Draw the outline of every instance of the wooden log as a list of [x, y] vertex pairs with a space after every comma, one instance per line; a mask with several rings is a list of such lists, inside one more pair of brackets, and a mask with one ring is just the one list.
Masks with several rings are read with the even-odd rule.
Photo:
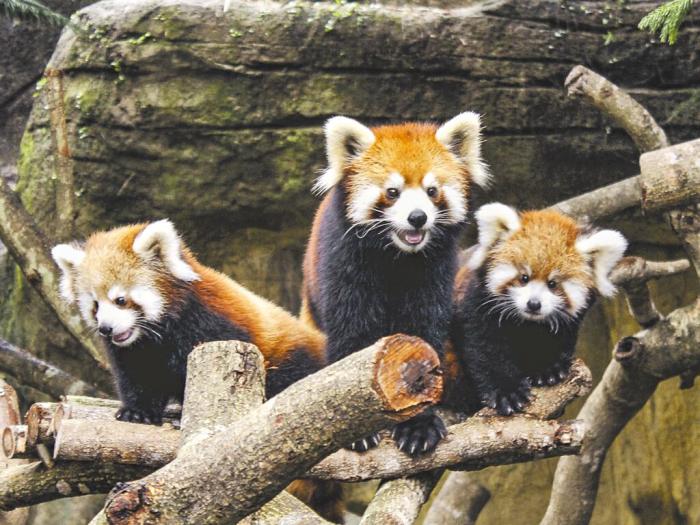
[[249, 516], [238, 522], [238, 525], [331, 525], [331, 523], [315, 513], [312, 509], [290, 494], [286, 492], [281, 492], [274, 499], [257, 511]]
[[358, 352], [296, 383], [258, 408], [202, 442], [200, 446], [186, 449], [172, 462], [146, 478], [129, 484], [108, 502], [104, 512], [111, 523], [212, 523], [235, 522], [255, 511], [281, 491], [290, 481], [298, 477], [329, 453], [365, 435], [412, 417], [441, 398], [442, 380], [438, 356], [424, 341], [414, 337], [396, 335], [382, 339], [368, 348]]
[[180, 441], [180, 432], [167, 423], [162, 426], [136, 424], [114, 420], [106, 421], [67, 419], [62, 422], [55, 440], [53, 458], [58, 461], [73, 460], [83, 460], [87, 457], [94, 461], [105, 463], [115, 463], [159, 467], [169, 462], [175, 457]]
[[375, 496], [367, 508], [361, 520], [360, 525], [411, 525], [416, 522], [422, 507], [429, 497], [434, 487], [437, 483], [443, 471], [439, 469], [435, 471], [424, 472], [415, 476], [388, 481], [381, 484]]
[[53, 444], [54, 437], [51, 431], [51, 423], [54, 411], [59, 404], [51, 402], [42, 402], [31, 405], [25, 417], [25, 421], [28, 428], [27, 435], [27, 449], [34, 449], [39, 443]]
[[691, 141], [647, 152], [640, 156], [642, 204], [643, 209], [650, 213], [682, 207], [688, 204], [700, 201], [700, 155], [700, 139]]
[[26, 457], [27, 447], [26, 448], [27, 432], [27, 425], [10, 425], [3, 428], [1, 438], [2, 444], [2, 448], [5, 458], [9, 459]]
[[442, 525], [450, 523], [465, 525], [474, 525], [479, 514], [492, 495], [484, 486], [473, 480], [468, 472], [451, 472], [438, 493], [434, 498], [423, 520], [423, 525]]
[[81, 462], [58, 463], [52, 468], [47, 468], [42, 462], [38, 461], [6, 469], [0, 473], [0, 510], [8, 510], [36, 504], [61, 498], [108, 492], [117, 483], [139, 478], [149, 472], [151, 468], [139, 466]]
[[30, 386], [55, 398], [68, 394], [79, 394], [95, 396], [105, 394], [97, 388], [40, 359], [0, 338], [0, 369], [5, 370], [24, 385]]

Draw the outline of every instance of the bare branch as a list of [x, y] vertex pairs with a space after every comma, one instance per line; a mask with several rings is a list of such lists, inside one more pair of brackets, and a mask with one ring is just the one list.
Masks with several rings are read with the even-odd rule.
[[44, 392], [56, 398], [66, 394], [74, 394], [94, 396], [102, 396], [107, 395], [95, 387], [42, 360], [0, 338], [0, 368], [13, 376], [23, 384]]
[[386, 524], [399, 525], [412, 525], [416, 520], [424, 503], [428, 500], [433, 489], [439, 480], [443, 471], [441, 470], [425, 472], [411, 477], [398, 479], [384, 482], [379, 488], [375, 496], [363, 515], [360, 525], [382, 525]]
[[471, 478], [470, 472], [451, 472], [447, 478], [440, 491], [434, 499], [423, 521], [424, 525], [443, 525], [449, 523], [464, 525], [474, 525], [480, 512], [492, 496], [486, 488]]
[[0, 509], [7, 510], [62, 498], [93, 494], [106, 493], [119, 482], [140, 478], [151, 470], [147, 467], [101, 463], [74, 462], [58, 463], [52, 468], [46, 468], [42, 462], [34, 462], [7, 469], [0, 473]]
[[612, 119], [626, 131], [634, 141], [640, 151], [644, 152], [666, 147], [669, 143], [665, 133], [646, 109], [637, 102], [627, 93], [603, 77], [583, 66], [579, 65], [573, 68], [565, 80], [565, 86], [570, 97], [584, 97], [586, 101], [596, 107], [604, 114]]
[[62, 324], [88, 351], [90, 356], [105, 370], [108, 365], [103, 348], [93, 337], [85, 327], [77, 311], [66, 304], [60, 296], [59, 289], [59, 272], [50, 255], [48, 243], [16, 195], [9, 187], [4, 179], [0, 178], [0, 239], [7, 248], [27, 280], [53, 310]]
[[640, 176], [635, 176], [591, 191], [552, 205], [551, 209], [558, 211], [582, 222], [591, 223], [603, 218], [618, 214], [626, 210], [639, 207], [641, 198]]
[[645, 153], [640, 157], [642, 201], [642, 206], [645, 212], [656, 212], [673, 208], [678, 208], [700, 201], [700, 164], [698, 160], [700, 156], [700, 138], [669, 147]]

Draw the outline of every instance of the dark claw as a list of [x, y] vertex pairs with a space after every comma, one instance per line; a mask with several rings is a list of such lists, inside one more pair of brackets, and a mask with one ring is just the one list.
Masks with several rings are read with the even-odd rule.
[[433, 450], [438, 443], [447, 435], [447, 429], [439, 416], [432, 414], [423, 414], [400, 424], [395, 427], [392, 434], [398, 449], [413, 456]]
[[156, 413], [138, 409], [133, 409], [122, 407], [116, 412], [115, 417], [118, 420], [127, 422], [160, 425], [162, 422], [162, 415]]
[[353, 451], [360, 452], [365, 452], [370, 449], [376, 447], [380, 441], [380, 437], [378, 433], [375, 433], [356, 441], [350, 444], [347, 448]]

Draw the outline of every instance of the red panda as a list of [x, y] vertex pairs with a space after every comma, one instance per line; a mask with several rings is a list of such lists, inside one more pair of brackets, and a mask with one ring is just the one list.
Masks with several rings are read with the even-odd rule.
[[475, 385], [476, 402], [496, 409], [505, 416], [520, 411], [529, 399], [531, 385], [552, 385], [566, 378], [575, 348], [580, 323], [596, 295], [611, 296], [616, 291], [608, 276], [624, 254], [628, 242], [619, 232], [612, 230], [597, 231], [583, 227], [567, 216], [551, 210], [517, 212], [504, 204], [492, 203], [481, 207], [476, 214], [479, 242], [466, 267], [458, 274], [455, 322], [453, 326], [453, 342], [462, 359], [468, 379]]
[[123, 405], [117, 419], [140, 422], [159, 422], [168, 397], [183, 398], [186, 358], [193, 347], [205, 341], [231, 339], [249, 341], [257, 345], [264, 357], [268, 371], [267, 394], [272, 396], [296, 380], [320, 368], [325, 363], [323, 334], [307, 326], [279, 307], [256, 295], [222, 274], [199, 263], [184, 245], [171, 222], [162, 220], [153, 223], [128, 226], [92, 234], [83, 246], [64, 244], [53, 247], [52, 255], [62, 271], [61, 288], [63, 297], [70, 303], [77, 303], [85, 323], [99, 332], [106, 344]]
[[[371, 344], [381, 337], [399, 332], [422, 337], [442, 355], [443, 343], [447, 338], [452, 309], [451, 296], [457, 264], [457, 240], [466, 222], [473, 185], [485, 186], [489, 175], [481, 159], [480, 119], [477, 114], [466, 111], [440, 126], [422, 123], [410, 123], [369, 128], [350, 118], [334, 117], [325, 126], [328, 168], [315, 185], [317, 192], [327, 193], [316, 214], [304, 260], [302, 320], [326, 333], [328, 362], [334, 362]], [[394, 428], [393, 435], [399, 448], [412, 455], [432, 450], [445, 433], [444, 424], [431, 410]], [[350, 445], [351, 450], [364, 451], [378, 443], [378, 435], [373, 435]]]
[[[163, 410], [170, 397], [182, 402], [185, 383], [187, 356], [196, 345], [207, 341], [236, 339], [254, 343], [263, 355], [266, 368], [266, 396], [272, 397], [294, 382], [320, 369], [325, 363], [324, 336], [314, 328], [306, 325], [281, 308], [256, 295], [224, 275], [199, 263], [184, 244], [170, 221], [162, 220], [152, 223], [127, 226], [92, 234], [84, 244], [61, 244], [53, 248], [52, 255], [62, 272], [61, 291], [66, 302], [78, 304], [84, 322], [99, 332], [105, 342], [122, 405], [115, 417], [120, 420], [144, 423], [160, 423]], [[288, 489], [321, 512], [328, 520], [343, 521], [338, 483], [297, 480]]]

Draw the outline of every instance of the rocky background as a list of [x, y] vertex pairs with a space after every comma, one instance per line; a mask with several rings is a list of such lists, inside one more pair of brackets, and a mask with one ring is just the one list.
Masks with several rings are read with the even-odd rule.
[[[301, 259], [316, 200], [309, 192], [312, 181], [324, 164], [321, 127], [326, 118], [341, 113], [371, 124], [408, 119], [442, 121], [467, 108], [483, 113], [486, 132], [485, 156], [495, 176], [492, 190], [476, 196], [477, 205], [497, 199], [519, 207], [540, 207], [639, 172], [633, 142], [595, 111], [564, 96], [563, 80], [574, 64], [584, 64], [629, 90], [662, 123], [673, 143], [700, 136], [700, 15], [686, 23], [676, 46], [663, 45], [635, 29], [639, 19], [658, 3], [638, 2], [516, 0], [395, 2], [383, 6], [345, 1], [311, 2], [234, 1], [225, 14], [222, 0], [107, 0], [84, 9], [76, 18], [85, 30], [64, 32], [42, 77], [56, 34], [2, 19], [0, 78], [0, 170], [11, 177], [18, 166], [17, 188], [23, 201], [50, 238], [61, 242], [121, 223], [171, 217], [204, 263], [221, 269], [255, 291], [294, 310], [298, 309]], [[608, 456], [593, 524], [700, 524], [699, 390], [682, 391], [667, 382], [620, 436]], [[86, 367], [82, 352], [25, 282], [9, 258], [0, 256], [0, 336], [90, 380], [103, 381], [104, 373]], [[475, 474], [494, 494], [478, 523], [536, 523], [545, 511], [555, 460], [491, 469]], [[579, 351], [598, 379], [609, 359], [613, 341], [638, 329], [620, 299], [597, 305], [588, 315]], [[630, 216], [615, 223], [632, 241], [631, 252], [661, 258], [681, 255], [661, 218]], [[658, 307], [664, 312], [695, 297], [697, 284], [690, 274], [658, 282], [655, 290]], [[47, 2], [68, 12], [88, 2]], [[31, 101], [34, 107], [19, 145]]]

